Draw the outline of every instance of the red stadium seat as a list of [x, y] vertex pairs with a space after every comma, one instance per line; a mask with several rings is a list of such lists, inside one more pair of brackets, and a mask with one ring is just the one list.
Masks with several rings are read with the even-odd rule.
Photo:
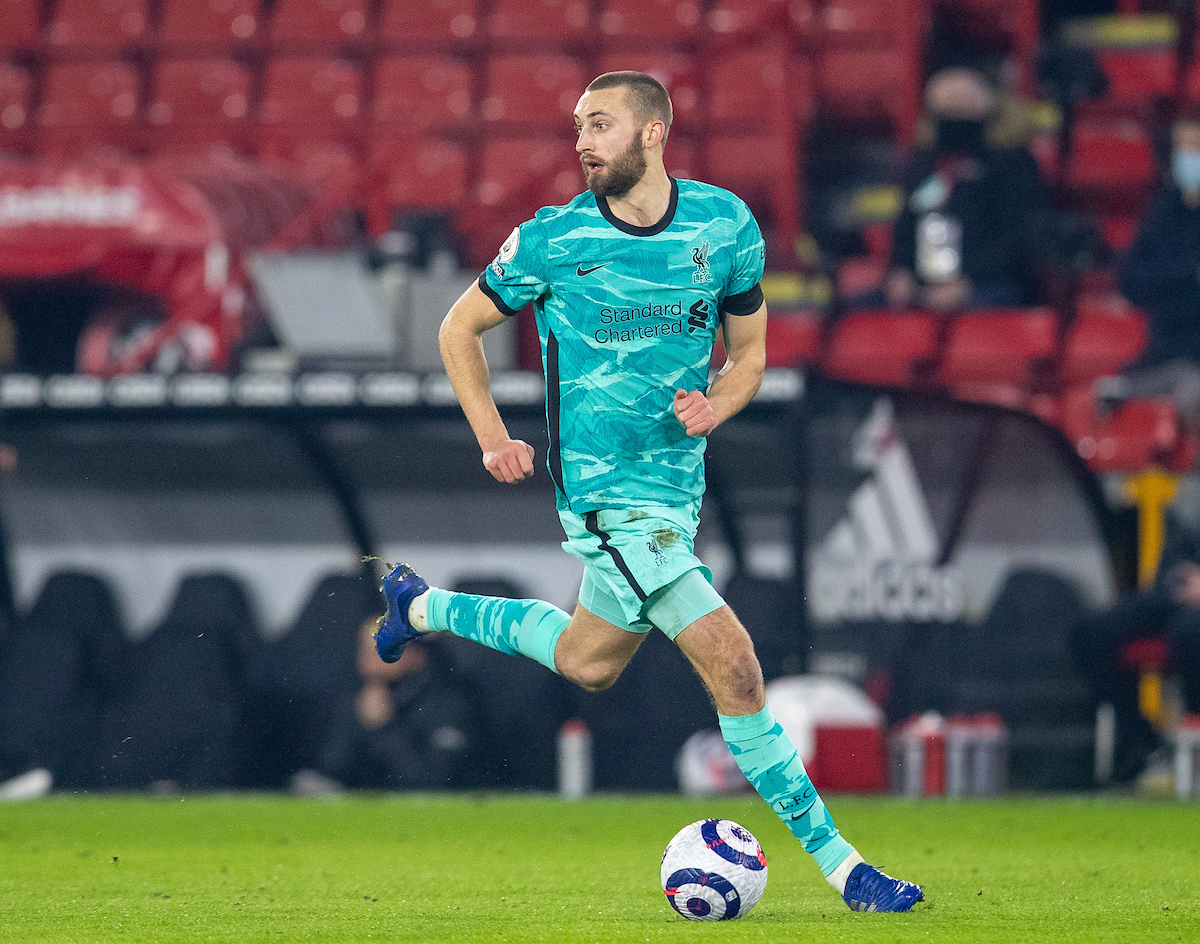
[[483, 208], [499, 211], [502, 216], [515, 222], [528, 218], [541, 206], [564, 204], [582, 191], [582, 172], [570, 138], [499, 138], [484, 141], [479, 157], [479, 175], [474, 201]]
[[122, 62], [60, 62], [49, 65], [44, 74], [42, 103], [38, 115], [38, 124], [46, 128], [60, 128], [117, 125], [133, 126], [137, 115], [139, 80], [136, 70]]
[[700, 0], [604, 0], [599, 15], [599, 32], [606, 37], [631, 44], [656, 46], [661, 43], [688, 40], [698, 36], [701, 25]]
[[631, 70], [644, 72], [651, 75], [664, 85], [671, 97], [675, 126], [686, 128], [694, 122], [700, 97], [700, 82], [695, 57], [681, 53], [660, 54], [642, 51], [631, 52], [610, 52], [601, 57], [598, 64], [598, 72]]
[[794, 254], [794, 244], [799, 232], [799, 195], [795, 169], [797, 159], [795, 137], [788, 130], [773, 136], [751, 137], [741, 134], [724, 136], [710, 135], [704, 145], [703, 180], [730, 190], [747, 202], [757, 218], [767, 240], [768, 257], [786, 258]]
[[360, 77], [358, 68], [347, 61], [314, 57], [282, 57], [268, 61], [265, 71], [265, 89], [260, 120], [266, 125], [334, 125], [351, 121], [358, 116], [360, 104]]
[[31, 80], [28, 71], [17, 66], [0, 63], [0, 141], [9, 144], [17, 143], [24, 132], [30, 117], [30, 96]]
[[708, 13], [709, 28], [716, 34], [751, 34], [771, 32], [776, 33], [787, 30], [791, 21], [790, 13], [793, 6], [804, 9], [808, 4], [794, 4], [786, 0], [719, 0]]
[[368, 160], [370, 177], [369, 226], [373, 234], [378, 235], [390, 229], [392, 212], [399, 209], [426, 209], [452, 210], [464, 204], [467, 193], [467, 157], [462, 147], [453, 143], [421, 137], [392, 138], [378, 137], [373, 139]]
[[311, 49], [317, 46], [332, 46], [363, 42], [368, 36], [370, 6], [367, 0], [276, 0], [269, 27], [269, 36], [272, 44]]
[[562, 41], [581, 38], [587, 34], [589, 25], [589, 3], [585, 0], [493, 0], [487, 26], [489, 35], [498, 40], [521, 40]]
[[460, 60], [448, 57], [424, 56], [390, 56], [376, 60], [372, 118], [376, 124], [394, 125], [415, 130], [433, 127], [444, 127], [465, 122], [471, 115], [473, 77], [470, 68]]
[[831, 48], [824, 51], [819, 60], [817, 82], [819, 107], [822, 112], [839, 124], [877, 123], [886, 122], [902, 133], [909, 124], [914, 123], [919, 99], [918, 79], [915, 69], [900, 49], [871, 49]]
[[61, 62], [49, 65], [44, 72], [41, 103], [36, 113], [38, 151], [51, 157], [73, 158], [87, 152], [115, 148], [137, 152], [141, 145], [138, 105], [139, 76], [133, 68], [122, 62]]
[[1089, 387], [1070, 390], [1063, 398], [1062, 430], [1078, 453], [1095, 472], [1137, 471], [1160, 463], [1171, 466], [1182, 445], [1177, 414], [1170, 399], [1127, 401], [1105, 416], [1097, 415], [1095, 399]]
[[231, 60], [221, 59], [160, 59], [154, 70], [152, 98], [146, 112], [147, 121], [156, 131], [156, 149], [202, 153], [215, 143], [238, 143], [249, 131], [250, 74], [244, 66]]
[[1139, 104], [1172, 97], [1177, 89], [1178, 65], [1174, 49], [1168, 45], [1141, 49], [1108, 48], [1095, 50], [1096, 59], [1107, 77], [1109, 85], [1106, 100], [1115, 104]]
[[1131, 306], [1120, 295], [1097, 296], [1084, 295], [1079, 298], [1076, 316], [1064, 340], [1060, 374], [1063, 384], [1067, 387], [1088, 384], [1099, 377], [1115, 374], [1136, 358], [1144, 346], [1146, 337], [1146, 322], [1144, 314]]
[[860, 40], [865, 37], [880, 38], [894, 38], [897, 25], [904, 14], [904, 10], [897, 10], [898, 3], [894, 0], [827, 0], [820, 9], [819, 20], [827, 41], [840, 42], [849, 39]]
[[1006, 384], [1025, 389], [1035, 378], [1035, 374], [1057, 354], [1057, 319], [1054, 310], [1046, 308], [1004, 309], [971, 312], [957, 316], [951, 323], [945, 347], [938, 368], [938, 380], [946, 386]]
[[459, 43], [472, 40], [481, 32], [476, 0], [385, 0], [380, 18], [379, 40], [388, 47], [403, 47], [403, 51], [409, 51], [414, 43], [427, 44], [444, 44]]
[[814, 363], [819, 356], [822, 331], [822, 319], [814, 315], [803, 313], [768, 314], [766, 333], [766, 366], [771, 367], [799, 367]]
[[779, 121], [788, 110], [788, 104], [797, 93], [789, 80], [787, 59], [780, 51], [745, 48], [720, 57], [709, 68], [707, 114], [717, 122], [744, 122], [763, 130]]
[[1095, 209], [1109, 212], [1130, 211], [1140, 207], [1157, 177], [1157, 167], [1152, 145], [1142, 126], [1134, 120], [1105, 120], [1081, 119], [1074, 127], [1073, 140], [1066, 168], [1066, 186], [1079, 198]]
[[139, 45], [145, 37], [147, 26], [147, 0], [108, 0], [101, 2], [94, 0], [59, 0], [54, 6], [54, 14], [47, 28], [45, 38], [48, 45], [59, 48], [111, 50]]
[[515, 122], [569, 129], [574, 108], [588, 80], [580, 63], [571, 57], [552, 55], [511, 55], [492, 57], [486, 65], [486, 97], [481, 106], [482, 117], [489, 122]]
[[935, 315], [923, 312], [901, 313], [882, 311], [865, 311], [845, 315], [834, 327], [822, 363], [825, 373], [832, 377], [865, 383], [896, 386], [905, 386], [919, 379], [921, 372], [932, 367], [938, 344], [938, 320]]
[[1136, 216], [1129, 214], [1118, 215], [1101, 217], [1099, 222], [1101, 233], [1107, 246], [1114, 251], [1122, 252], [1130, 248], [1136, 236], [1138, 221]]
[[183, 48], [214, 49], [251, 41], [258, 35], [260, 24], [259, 0], [164, 0], [159, 40], [167, 47]]
[[38, 41], [40, 0], [0, 0], [0, 50], [23, 50], [35, 48]]

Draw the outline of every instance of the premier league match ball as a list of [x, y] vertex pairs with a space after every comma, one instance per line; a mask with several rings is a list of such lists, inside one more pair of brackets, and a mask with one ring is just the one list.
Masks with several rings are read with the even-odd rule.
[[661, 885], [669, 904], [686, 919], [707, 921], [728, 920], [743, 916], [753, 908], [765, 890], [768, 872], [766, 858], [757, 840], [747, 829], [729, 820], [705, 819], [691, 824], [680, 830], [666, 847], [661, 864]]

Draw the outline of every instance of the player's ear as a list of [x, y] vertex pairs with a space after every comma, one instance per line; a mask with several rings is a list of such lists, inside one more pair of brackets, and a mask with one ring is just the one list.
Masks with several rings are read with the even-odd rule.
[[650, 122], [643, 131], [643, 143], [645, 148], [649, 149], [657, 146], [661, 144], [665, 136], [665, 124], [660, 120], [655, 120]]

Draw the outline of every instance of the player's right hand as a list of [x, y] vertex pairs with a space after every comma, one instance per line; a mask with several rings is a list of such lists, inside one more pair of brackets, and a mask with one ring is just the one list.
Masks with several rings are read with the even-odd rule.
[[533, 463], [534, 449], [524, 441], [509, 439], [499, 444], [496, 448], [483, 452], [483, 463], [492, 476], [498, 481], [512, 484], [532, 476], [534, 470]]

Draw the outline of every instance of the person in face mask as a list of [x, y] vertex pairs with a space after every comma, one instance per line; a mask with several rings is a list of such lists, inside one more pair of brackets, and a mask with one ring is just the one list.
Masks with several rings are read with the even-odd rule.
[[1110, 404], [1126, 397], [1171, 396], [1183, 421], [1193, 429], [1200, 429], [1200, 112], [1180, 118], [1173, 126], [1170, 180], [1145, 211], [1130, 250], [1118, 267], [1118, 285], [1124, 297], [1147, 312], [1148, 334], [1144, 350], [1119, 378], [1101, 378], [1095, 388], [1100, 399]]
[[1010, 307], [1028, 303], [1029, 225], [1048, 206], [1033, 157], [1025, 149], [993, 148], [987, 140], [987, 124], [996, 109], [996, 95], [985, 77], [977, 70], [955, 67], [936, 72], [926, 86], [926, 107], [932, 130], [932, 142], [914, 154], [904, 188], [904, 203], [893, 229], [892, 268], [883, 287], [887, 305], [894, 308], [918, 307], [944, 311], [986, 307]]

